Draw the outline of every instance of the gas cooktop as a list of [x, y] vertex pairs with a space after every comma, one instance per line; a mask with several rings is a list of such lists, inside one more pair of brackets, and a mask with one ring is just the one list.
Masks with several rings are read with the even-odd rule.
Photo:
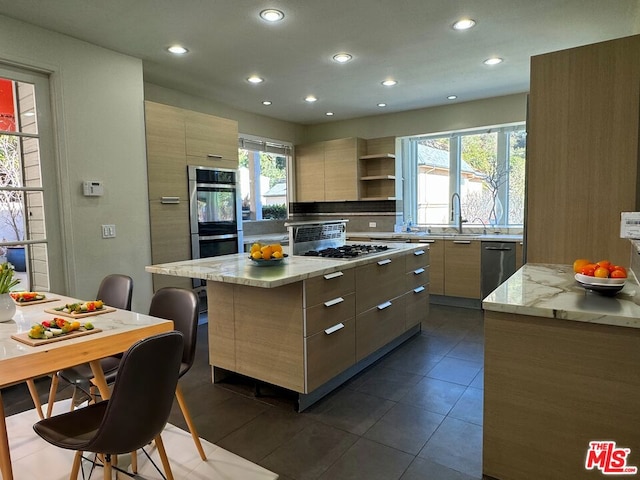
[[358, 244], [352, 245], [344, 245], [337, 247], [331, 247], [315, 250], [310, 250], [303, 253], [300, 255], [311, 257], [334, 258], [347, 260], [361, 257], [368, 254], [382, 252], [390, 248], [386, 245]]

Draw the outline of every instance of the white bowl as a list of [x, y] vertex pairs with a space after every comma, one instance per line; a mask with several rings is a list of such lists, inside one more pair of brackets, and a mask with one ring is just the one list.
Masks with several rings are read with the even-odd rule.
[[626, 281], [626, 278], [604, 278], [589, 276], [577, 273], [576, 272], [575, 279], [580, 283], [588, 285], [601, 286], [609, 286], [624, 285]]

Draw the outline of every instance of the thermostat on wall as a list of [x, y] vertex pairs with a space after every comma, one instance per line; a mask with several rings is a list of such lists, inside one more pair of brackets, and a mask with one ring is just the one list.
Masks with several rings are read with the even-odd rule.
[[104, 193], [104, 189], [102, 181], [83, 181], [83, 192], [84, 196], [102, 196]]
[[621, 229], [620, 238], [631, 238], [636, 239], [640, 238], [640, 212], [621, 212]]

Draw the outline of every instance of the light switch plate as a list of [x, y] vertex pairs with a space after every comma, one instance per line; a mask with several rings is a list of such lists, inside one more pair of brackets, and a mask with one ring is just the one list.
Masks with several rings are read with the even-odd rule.
[[369, 222], [369, 227], [371, 228], [375, 228], [377, 225], [377, 223], [375, 222]]
[[116, 236], [116, 232], [115, 225], [111, 224], [107, 225], [102, 225], [102, 238], [115, 238]]

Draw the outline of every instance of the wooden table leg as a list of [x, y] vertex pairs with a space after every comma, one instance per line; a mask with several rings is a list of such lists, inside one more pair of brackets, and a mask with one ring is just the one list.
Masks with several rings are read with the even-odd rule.
[[13, 476], [10, 453], [4, 408], [0, 392], [0, 470], [3, 480], [13, 480]]
[[110, 392], [99, 359], [90, 362], [90, 364], [94, 378], [93, 377], [92, 382], [97, 386], [101, 396], [104, 401], [110, 397]]

